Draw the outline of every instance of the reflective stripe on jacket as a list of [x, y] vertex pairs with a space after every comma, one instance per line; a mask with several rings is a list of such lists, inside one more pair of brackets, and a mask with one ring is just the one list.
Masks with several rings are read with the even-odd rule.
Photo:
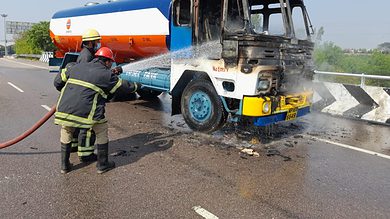
[[105, 104], [109, 96], [115, 93], [119, 87], [134, 92], [137, 89], [135, 85], [126, 81], [122, 81], [107, 68], [102, 61], [95, 59], [90, 62], [77, 64], [73, 66], [69, 69], [61, 72], [56, 76], [54, 84], [58, 90], [62, 90], [57, 105], [57, 110], [55, 114], [55, 124], [79, 128], [91, 128], [94, 124], [106, 122], [105, 115]]

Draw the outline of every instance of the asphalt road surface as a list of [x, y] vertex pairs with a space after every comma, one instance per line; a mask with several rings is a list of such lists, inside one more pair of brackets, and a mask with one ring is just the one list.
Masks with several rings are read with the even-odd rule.
[[[0, 150], [0, 218], [390, 218], [390, 128], [360, 121], [347, 120], [314, 113], [304, 118], [265, 129], [256, 128], [243, 124], [229, 124], [219, 131], [210, 135], [193, 132], [188, 129], [180, 115], [170, 116], [170, 95], [162, 94], [157, 100], [147, 101], [138, 98], [108, 103], [106, 115], [109, 119], [110, 159], [116, 162], [117, 168], [102, 175], [96, 173], [95, 163], [88, 165], [81, 165], [75, 153], [70, 156], [75, 169], [66, 175], [60, 174], [60, 158], [59, 127], [53, 124], [52, 118], [37, 131], [27, 138], [11, 147]], [[37, 121], [56, 103], [58, 93], [53, 86], [54, 74], [49, 74], [45, 63], [22, 60], [0, 59], [0, 143], [13, 138], [32, 126]], [[240, 150], [252, 149], [259, 154], [252, 156]]]

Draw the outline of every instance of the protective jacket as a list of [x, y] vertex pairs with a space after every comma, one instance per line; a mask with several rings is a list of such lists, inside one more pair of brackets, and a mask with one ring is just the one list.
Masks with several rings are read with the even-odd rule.
[[92, 61], [94, 58], [94, 54], [92, 54], [92, 52], [86, 47], [84, 47], [81, 51], [79, 56], [78, 57], [76, 62], [79, 63], [84, 63]]
[[62, 71], [57, 75], [54, 81], [54, 85], [61, 93], [57, 105], [57, 110], [55, 114], [55, 124], [71, 127], [82, 128], [91, 128], [94, 124], [106, 122], [105, 115], [105, 104], [109, 97], [115, 93], [119, 87], [126, 90], [133, 92], [137, 91], [137, 85], [121, 79], [116, 75], [112, 74], [111, 70], [106, 67], [103, 62], [96, 58], [87, 63], [80, 63], [73, 66], [70, 69]]

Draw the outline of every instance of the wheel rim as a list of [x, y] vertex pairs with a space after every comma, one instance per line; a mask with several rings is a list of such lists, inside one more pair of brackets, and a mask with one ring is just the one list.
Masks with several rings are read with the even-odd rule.
[[207, 120], [211, 117], [212, 107], [211, 101], [209, 96], [204, 92], [200, 91], [197, 91], [192, 94], [189, 100], [189, 110], [191, 115], [193, 119], [199, 122], [203, 122]]

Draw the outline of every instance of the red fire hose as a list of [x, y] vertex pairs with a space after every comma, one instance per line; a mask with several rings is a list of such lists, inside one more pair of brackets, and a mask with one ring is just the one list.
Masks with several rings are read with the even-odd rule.
[[55, 113], [56, 109], [56, 105], [54, 105], [49, 112], [29, 129], [19, 136], [13, 139], [3, 143], [0, 143], [0, 149], [3, 149], [17, 143], [25, 138], [31, 134], [35, 131], [41, 126]]

